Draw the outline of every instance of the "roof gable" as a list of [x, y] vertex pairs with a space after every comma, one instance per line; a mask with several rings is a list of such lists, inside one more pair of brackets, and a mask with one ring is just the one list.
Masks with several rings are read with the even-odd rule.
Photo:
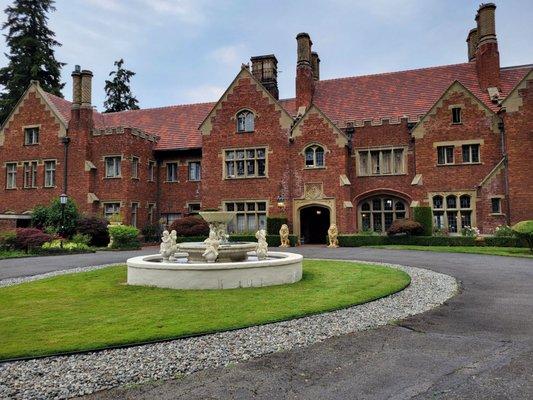
[[516, 112], [522, 107], [523, 103], [522, 97], [519, 95], [519, 91], [526, 88], [528, 80], [533, 80], [533, 67], [531, 69], [515, 86], [508, 95], [503, 101], [501, 105], [507, 112]]
[[222, 103], [226, 101], [229, 94], [233, 93], [234, 88], [237, 86], [242, 78], [250, 78], [252, 83], [255, 84], [264, 97], [268, 98], [269, 102], [275, 105], [277, 111], [281, 111], [280, 123], [283, 128], [289, 130], [293, 123], [293, 120], [284, 107], [282, 107], [278, 100], [275, 99], [269, 91], [265, 89], [263, 85], [252, 75], [247, 66], [243, 64], [240, 71], [214, 106], [204, 119], [198, 128], [203, 135], [209, 135], [212, 128], [212, 119], [216, 114], [218, 110], [222, 107]]
[[32, 81], [24, 93], [20, 98], [0, 128], [0, 145], [3, 145], [5, 140], [5, 130], [13, 120], [16, 114], [18, 114], [20, 108], [30, 93], [34, 93], [44, 106], [49, 110], [51, 114], [57, 121], [60, 127], [58, 134], [58, 137], [66, 136], [68, 122], [56, 107], [54, 103], [49, 98], [47, 93], [41, 87], [38, 81]]
[[329, 118], [319, 107], [314, 104], [312, 104], [306, 111], [302, 117], [295, 123], [291, 130], [291, 138], [302, 136], [301, 127], [302, 123], [309, 118], [309, 116], [313, 114], [317, 114], [321, 117], [337, 136], [336, 143], [338, 147], [343, 147], [348, 145], [348, 138]]
[[[479, 109], [485, 112], [488, 117], [493, 117], [497, 114], [492, 110], [482, 101], [460, 82], [461, 81], [456, 80], [449, 86], [433, 105], [420, 119], [419, 121], [412, 130], [413, 137], [419, 139], [424, 137], [425, 133], [425, 127], [424, 125], [427, 120], [436, 114], [437, 110], [441, 108], [445, 100], [449, 99], [452, 94], [457, 93], [461, 93], [472, 99]], [[497, 123], [493, 123], [492, 129], [497, 133], [498, 132]]]

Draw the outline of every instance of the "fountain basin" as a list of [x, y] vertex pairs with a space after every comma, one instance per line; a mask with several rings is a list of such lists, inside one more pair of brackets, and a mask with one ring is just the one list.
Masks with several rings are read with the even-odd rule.
[[[249, 242], [230, 242], [232, 243], [221, 244], [218, 249], [218, 256], [217, 263], [230, 262], [238, 262], [246, 260], [248, 252], [256, 250], [257, 243]], [[184, 252], [189, 254], [189, 260], [197, 262], [206, 262], [202, 255], [206, 248], [206, 244], [202, 242], [183, 242], [178, 245], [179, 251]]]
[[139, 256], [127, 260], [128, 271], [127, 284], [132, 285], [154, 286], [162, 288], [183, 289], [228, 289], [246, 287], [258, 287], [287, 284], [298, 282], [302, 277], [302, 265], [303, 257], [298, 254], [279, 252], [269, 252], [267, 260], [256, 260], [255, 253], [249, 252], [245, 261], [237, 262], [219, 262], [215, 263], [197, 262], [164, 262], [160, 255]]

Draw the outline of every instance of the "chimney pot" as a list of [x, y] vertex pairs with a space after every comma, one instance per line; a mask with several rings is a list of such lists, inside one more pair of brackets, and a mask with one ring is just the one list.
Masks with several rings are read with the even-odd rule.
[[319, 56], [317, 52], [312, 52], [311, 55], [311, 64], [313, 72], [313, 77], [315, 81], [319, 81], [320, 77], [320, 60]]
[[475, 60], [477, 47], [479, 41], [477, 28], [474, 28], [469, 31], [466, 41], [467, 43], [468, 57], [468, 61], [470, 62]]
[[477, 25], [477, 32], [478, 42], [475, 57], [477, 73], [480, 86], [484, 91], [490, 88], [499, 88], [499, 83], [500, 67], [498, 46], [495, 28], [495, 15], [496, 5], [493, 3], [480, 4], [476, 17]]
[[72, 87], [73, 92], [72, 93], [72, 108], [75, 109], [79, 108], [81, 104], [81, 77], [80, 66], [76, 65], [74, 70], [71, 74], [73, 84]]
[[93, 73], [89, 70], [83, 70], [80, 72], [81, 76], [81, 108], [92, 108], [92, 81]]
[[255, 78], [277, 99], [279, 99], [279, 93], [277, 79], [277, 65], [278, 61], [274, 54], [269, 55], [255, 56], [250, 59], [252, 66], [252, 73]]

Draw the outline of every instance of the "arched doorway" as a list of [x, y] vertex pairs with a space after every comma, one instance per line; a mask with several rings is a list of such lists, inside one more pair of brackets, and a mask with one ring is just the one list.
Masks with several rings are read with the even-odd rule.
[[300, 233], [303, 244], [322, 244], [326, 243], [327, 232], [330, 224], [330, 211], [328, 207], [314, 205], [306, 207], [300, 209]]

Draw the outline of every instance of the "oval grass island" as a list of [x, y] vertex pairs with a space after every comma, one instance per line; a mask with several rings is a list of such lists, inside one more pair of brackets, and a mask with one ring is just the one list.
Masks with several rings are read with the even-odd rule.
[[126, 266], [117, 266], [73, 274], [68, 274], [8, 287], [0, 288], [0, 336], [2, 340], [0, 359], [41, 356], [80, 351], [96, 350], [114, 346], [129, 345], [247, 327], [296, 318], [343, 308], [375, 300], [402, 290], [410, 283], [410, 276], [401, 270], [375, 265], [341, 261], [303, 260], [303, 279], [295, 284], [266, 287], [219, 290], [176, 290], [126, 285]]

